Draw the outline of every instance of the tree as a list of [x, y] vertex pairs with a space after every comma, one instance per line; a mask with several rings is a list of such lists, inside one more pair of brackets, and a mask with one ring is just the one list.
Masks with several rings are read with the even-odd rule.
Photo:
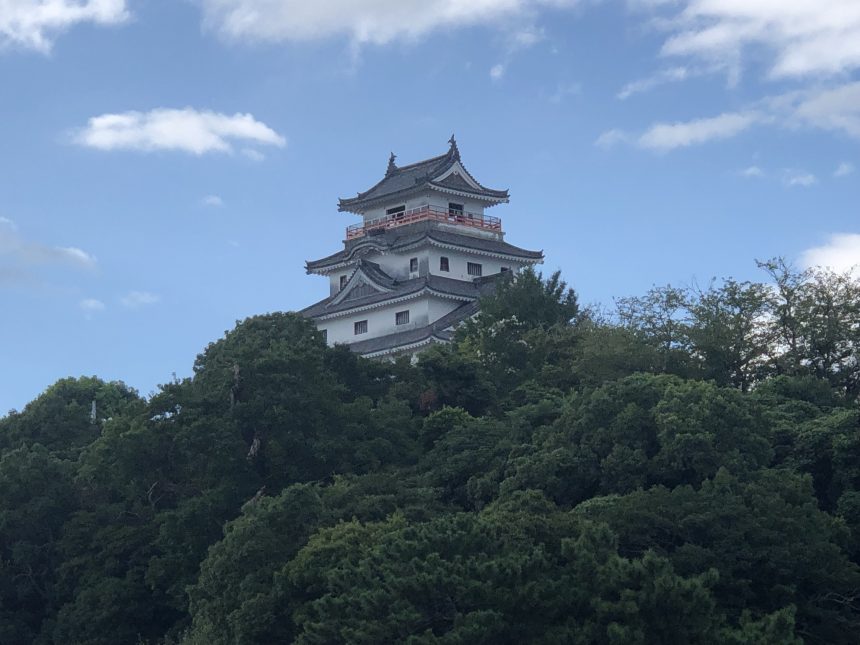
[[771, 290], [764, 285], [727, 279], [719, 287], [713, 284], [706, 290], [698, 292], [689, 307], [691, 318], [689, 334], [693, 356], [698, 361], [703, 377], [714, 380], [721, 385], [732, 385], [744, 391], [748, 390], [761, 372], [771, 355], [774, 334], [769, 319], [772, 303]]

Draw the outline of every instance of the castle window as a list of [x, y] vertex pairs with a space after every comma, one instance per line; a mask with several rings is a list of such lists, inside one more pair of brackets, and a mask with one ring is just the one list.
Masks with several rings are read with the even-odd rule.
[[508, 267], [501, 267], [500, 271], [503, 272], [501, 273], [508, 272], [510, 269]]
[[463, 204], [449, 203], [448, 207], [449, 209], [449, 214], [454, 216], [458, 215], [462, 216], [464, 212], [464, 208]]
[[321, 329], [323, 330], [319, 330], [322, 336], [323, 341], [326, 343], [327, 343], [327, 330], [325, 329]]
[[357, 335], [367, 333], [368, 329], [368, 323], [367, 319], [362, 321], [358, 321], [354, 323], [354, 334]]
[[482, 276], [482, 265], [478, 263], [467, 262], [467, 271], [468, 275], [473, 276], [478, 276], [476, 277]]
[[347, 275], [341, 275], [339, 281], [339, 287], [341, 290], [345, 287], [347, 283], [348, 277]]
[[411, 258], [410, 261], [410, 265], [409, 269], [411, 273], [419, 272], [418, 271], [418, 259], [416, 258]]
[[445, 257], [440, 257], [440, 265], [439, 270], [444, 272], [448, 272], [450, 270], [449, 267], [449, 258]]
[[395, 325], [404, 325], [409, 323], [409, 310], [405, 310], [407, 311], [396, 312], [395, 317]]
[[405, 211], [405, 205], [401, 205], [399, 206], [390, 208], [385, 211], [388, 216], [393, 216], [398, 219], [402, 217]]

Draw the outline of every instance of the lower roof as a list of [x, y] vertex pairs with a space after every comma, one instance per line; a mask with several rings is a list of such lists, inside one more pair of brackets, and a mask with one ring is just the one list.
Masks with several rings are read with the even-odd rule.
[[348, 345], [351, 351], [363, 355], [379, 355], [406, 350], [412, 347], [417, 347], [434, 341], [443, 342], [449, 341], [453, 335], [453, 328], [478, 312], [480, 306], [476, 300], [464, 304], [438, 320], [424, 327], [359, 341]]

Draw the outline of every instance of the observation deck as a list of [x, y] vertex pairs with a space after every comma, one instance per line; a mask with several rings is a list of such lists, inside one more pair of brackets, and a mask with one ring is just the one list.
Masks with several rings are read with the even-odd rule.
[[417, 208], [348, 226], [346, 230], [346, 240], [352, 240], [370, 234], [422, 221], [436, 221], [442, 223], [500, 233], [502, 229], [502, 220], [496, 217], [467, 212], [460, 210], [439, 208], [425, 205]]

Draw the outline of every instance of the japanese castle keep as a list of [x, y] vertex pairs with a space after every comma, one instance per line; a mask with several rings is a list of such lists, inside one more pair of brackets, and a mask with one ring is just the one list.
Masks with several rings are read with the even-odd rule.
[[339, 200], [339, 210], [360, 215], [363, 221], [347, 227], [343, 249], [327, 257], [306, 262], [306, 272], [326, 276], [330, 282], [330, 296], [300, 312], [314, 321], [330, 344], [347, 344], [354, 352], [370, 357], [384, 357], [404, 353], [413, 354], [431, 344], [448, 341], [456, 325], [478, 312], [478, 298], [493, 289], [495, 281], [504, 271], [515, 271], [543, 260], [542, 252], [523, 249], [505, 242], [500, 218], [483, 214], [487, 208], [510, 201], [508, 191], [485, 188], [464, 168], [454, 136], [446, 154], [408, 165], [398, 166], [392, 153], [385, 175], [376, 185], [354, 197]]

